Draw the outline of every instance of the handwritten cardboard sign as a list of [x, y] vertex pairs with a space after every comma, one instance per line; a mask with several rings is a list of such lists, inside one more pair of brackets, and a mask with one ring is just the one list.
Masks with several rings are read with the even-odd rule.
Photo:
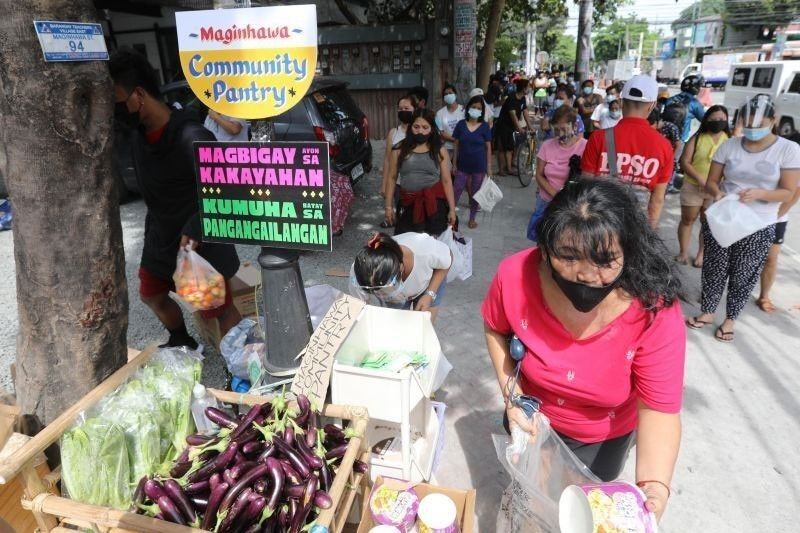
[[319, 409], [324, 404], [330, 382], [335, 355], [347, 337], [365, 305], [362, 301], [343, 294], [333, 304], [313, 334], [307, 346], [300, 365], [292, 383], [291, 392], [295, 394], [304, 393]]

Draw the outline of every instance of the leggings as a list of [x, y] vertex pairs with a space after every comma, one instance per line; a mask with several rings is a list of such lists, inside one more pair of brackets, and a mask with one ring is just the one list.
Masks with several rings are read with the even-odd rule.
[[[635, 433], [633, 431], [625, 435], [596, 443], [585, 443], [571, 438], [559, 432], [555, 432], [573, 453], [599, 478], [604, 481], [611, 481], [617, 479], [623, 470], [630, 449], [634, 441]], [[510, 429], [506, 413], [503, 422], [506, 432], [510, 434]]]
[[702, 220], [702, 230], [705, 246], [705, 250], [701, 277], [702, 283], [701, 312], [715, 314], [727, 282], [728, 292], [726, 306], [726, 318], [734, 321], [744, 308], [759, 278], [775, 235], [775, 224], [771, 225], [750, 235], [726, 248], [721, 247], [711, 233], [707, 222]]
[[479, 190], [483, 182], [485, 174], [481, 173], [470, 174], [457, 170], [453, 186], [454, 188], [454, 199], [456, 206], [462, 194], [466, 188], [469, 199], [470, 212], [469, 215], [469, 220], [474, 221], [479, 208], [478, 203], [473, 199], [473, 195]]

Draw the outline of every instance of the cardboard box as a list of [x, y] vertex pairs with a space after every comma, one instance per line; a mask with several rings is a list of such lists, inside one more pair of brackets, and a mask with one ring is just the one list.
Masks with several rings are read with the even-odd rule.
[[[409, 413], [425, 398], [429, 398], [441, 384], [452, 367], [446, 359], [428, 313], [397, 310], [372, 306], [366, 306], [336, 354], [333, 369], [331, 394], [333, 403], [348, 405], [361, 405], [368, 408], [371, 419], [399, 422], [406, 420]], [[405, 369], [400, 372], [366, 369], [359, 366], [367, 354], [381, 351], [421, 352], [427, 356], [428, 364], [419, 370]]]
[[[474, 522], [476, 490], [464, 490], [437, 486], [424, 483], [413, 484], [408, 482], [378, 477], [375, 482], [373, 490], [385, 483], [403, 487], [413, 486], [420, 500], [431, 493], [440, 493], [449, 497], [456, 505], [458, 525], [461, 533], [472, 533], [474, 529]], [[361, 520], [357, 533], [368, 533], [370, 529], [376, 525], [372, 519], [368, 503], [364, 508]]]
[[[241, 263], [239, 271], [230, 281], [230, 285], [234, 305], [239, 311], [243, 318], [257, 316], [257, 292], [261, 286], [261, 273], [259, 267], [250, 262]], [[222, 337], [217, 320], [205, 321], [197, 311], [192, 314], [195, 327], [204, 344], [218, 350]]]

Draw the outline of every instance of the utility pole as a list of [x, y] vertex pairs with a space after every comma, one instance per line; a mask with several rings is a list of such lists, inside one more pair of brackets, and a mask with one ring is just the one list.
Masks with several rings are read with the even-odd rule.
[[690, 49], [690, 63], [696, 62], [695, 61], [696, 56], [695, 41], [698, 14], [698, 10], [700, 3], [696, 1], [692, 6], [692, 27]]
[[643, 39], [644, 33], [640, 32], [639, 44], [638, 47], [636, 65], [637, 68], [641, 68], [641, 58], [643, 51]]
[[575, 67], [575, 77], [576, 81], [581, 82], [588, 78], [591, 45], [590, 42], [592, 26], [593, 0], [580, 0], [579, 15], [579, 21], [576, 58]]

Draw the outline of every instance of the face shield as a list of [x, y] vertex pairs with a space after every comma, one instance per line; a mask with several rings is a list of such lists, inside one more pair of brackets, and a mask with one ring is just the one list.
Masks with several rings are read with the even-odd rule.
[[765, 94], [759, 94], [748, 101], [739, 109], [739, 119], [743, 128], [748, 129], [756, 129], [771, 128], [773, 124], [775, 114], [774, 105], [770, 97]]
[[385, 304], [401, 304], [405, 303], [407, 299], [403, 293], [404, 283], [399, 275], [395, 276], [389, 284], [378, 286], [364, 286], [360, 285], [355, 275], [355, 273], [351, 272], [350, 279], [350, 294], [369, 304], [377, 301], [378, 305]]

